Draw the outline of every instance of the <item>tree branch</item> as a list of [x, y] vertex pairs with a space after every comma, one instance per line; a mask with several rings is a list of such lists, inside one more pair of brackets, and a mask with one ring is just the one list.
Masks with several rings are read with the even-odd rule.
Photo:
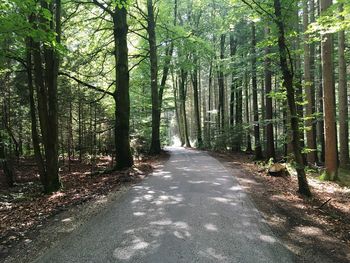
[[[114, 96], [114, 94], [113, 93], [103, 89], [96, 87], [81, 80], [80, 80], [77, 78], [68, 74], [68, 73], [63, 72], [59, 72], [59, 75], [68, 77], [68, 78], [72, 79], [78, 83], [88, 88], [96, 91], [99, 92], [103, 93], [107, 95]], [[111, 85], [107, 88], [109, 88], [113, 85]]]

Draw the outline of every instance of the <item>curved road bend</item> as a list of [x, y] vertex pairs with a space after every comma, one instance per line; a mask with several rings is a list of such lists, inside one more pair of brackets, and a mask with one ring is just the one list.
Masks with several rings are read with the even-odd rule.
[[60, 242], [35, 261], [40, 263], [71, 262], [87, 263], [128, 262], [168, 263], [215, 262], [252, 262], [284, 263], [293, 262], [293, 255], [273, 235], [264, 222], [262, 217], [237, 182], [221, 163], [207, 154], [202, 152], [173, 147], [168, 149], [171, 155], [170, 159], [150, 177], [139, 184], [134, 186], [118, 200]]

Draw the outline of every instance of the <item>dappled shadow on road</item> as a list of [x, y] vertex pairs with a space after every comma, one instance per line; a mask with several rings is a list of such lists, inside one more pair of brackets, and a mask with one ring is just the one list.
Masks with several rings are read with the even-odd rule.
[[134, 192], [130, 201], [130, 212], [124, 216], [131, 222], [117, 239], [120, 241], [113, 251], [113, 258], [119, 262], [292, 262], [292, 256], [272, 234], [265, 225], [264, 221], [243, 190], [221, 164], [204, 153], [193, 151], [175, 150], [165, 167], [156, 171], [153, 176], [139, 185], [134, 186], [132, 191]]

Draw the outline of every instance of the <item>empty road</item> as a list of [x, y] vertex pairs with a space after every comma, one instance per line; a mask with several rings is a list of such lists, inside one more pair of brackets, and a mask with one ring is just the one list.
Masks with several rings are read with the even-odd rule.
[[120, 262], [176, 263], [207, 262], [255, 262], [284, 263], [293, 262], [292, 254], [275, 238], [250, 200], [231, 173], [227, 171], [221, 163], [204, 152], [175, 148], [168, 148], [171, 155], [170, 159], [151, 176], [132, 188], [104, 210], [45, 253], [35, 261], [51, 263], [58, 262], [66, 263], [71, 262], [91, 262], [95, 263]]

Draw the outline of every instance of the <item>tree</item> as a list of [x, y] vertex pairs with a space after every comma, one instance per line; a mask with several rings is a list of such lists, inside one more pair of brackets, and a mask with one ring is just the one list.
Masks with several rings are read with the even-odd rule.
[[161, 149], [160, 142], [160, 104], [158, 90], [158, 69], [157, 48], [155, 26], [156, 28], [156, 23], [154, 15], [154, 8], [152, 0], [147, 0], [147, 26], [148, 38], [150, 50], [150, 58], [151, 84], [152, 106], [152, 136], [150, 149], [150, 153], [155, 154], [159, 154]]
[[[338, 85], [339, 93], [338, 91], [339, 111], [339, 144], [340, 148], [339, 149], [340, 157], [339, 159], [340, 163], [339, 163], [341, 167], [345, 167], [350, 163], [349, 156], [349, 137], [348, 114], [348, 107], [347, 84], [346, 64], [345, 55], [345, 31], [341, 30], [338, 34], [338, 49], [339, 71], [339, 80]], [[339, 8], [339, 12], [342, 13], [343, 11], [343, 4], [340, 4]], [[341, 14], [340, 20], [344, 21], [344, 18]]]
[[243, 0], [242, 1], [261, 15], [273, 21], [276, 26], [277, 30], [278, 49], [280, 69], [282, 73], [283, 85], [285, 87], [290, 117], [290, 126], [292, 134], [292, 139], [291, 144], [292, 144], [298, 179], [298, 190], [300, 194], [307, 196], [311, 196], [311, 193], [308, 184], [304, 168], [304, 162], [302, 154], [301, 141], [300, 143], [301, 137], [299, 129], [299, 118], [297, 112], [295, 89], [293, 81], [294, 73], [293, 66], [293, 62], [286, 40], [286, 27], [284, 17], [285, 17], [281, 10], [291, 11], [287, 9], [283, 9], [280, 0], [274, 0], [273, 7], [273, 13], [269, 12], [262, 6], [253, 2], [253, 3]]
[[252, 23], [251, 27], [252, 31], [252, 48], [251, 46], [252, 52], [252, 68], [251, 72], [252, 76], [252, 87], [253, 101], [254, 123], [254, 134], [255, 144], [254, 148], [255, 154], [255, 159], [258, 160], [262, 159], [262, 150], [260, 138], [260, 134], [259, 115], [258, 103], [257, 88], [258, 90], [257, 83], [257, 78], [256, 74], [257, 70], [256, 63], [256, 30], [255, 23]]
[[[58, 136], [58, 111], [57, 92], [59, 61], [59, 51], [53, 46], [45, 45], [46, 39], [37, 39], [29, 36], [27, 48], [28, 50], [27, 61], [29, 69], [27, 71], [30, 94], [32, 123], [32, 137], [41, 181], [44, 187], [44, 191], [48, 193], [56, 191], [60, 188], [60, 182], [58, 172], [58, 149], [59, 145]], [[50, 32], [55, 34], [53, 41], [59, 45], [61, 41], [61, 1], [57, 0], [51, 3], [43, 2], [40, 3], [40, 10], [46, 10], [55, 19], [52, 23], [50, 18], [46, 17], [39, 13], [34, 13], [30, 14], [29, 22], [37, 32], [46, 32], [48, 27]], [[43, 154], [41, 153], [36, 125], [35, 107], [32, 96], [33, 95], [32, 88], [33, 83], [31, 74], [33, 74], [37, 97], [37, 107], [40, 128], [43, 144]], [[33, 58], [33, 73], [31, 69], [32, 63]]]
[[116, 63], [115, 71], [116, 79], [116, 88], [114, 93], [116, 122], [115, 129], [116, 150], [117, 162], [116, 167], [119, 169], [131, 167], [133, 164], [133, 160], [130, 148], [130, 107], [129, 84], [128, 52], [127, 33], [128, 33], [127, 16], [127, 0], [120, 0], [121, 6], [117, 5], [112, 14], [114, 28], [113, 32], [114, 38], [115, 50], [114, 54]]
[[[322, 72], [324, 103], [324, 110], [325, 144], [325, 170], [326, 168], [325, 178], [329, 180], [335, 180], [337, 176], [337, 169], [338, 165], [337, 154], [337, 134], [336, 130], [335, 109], [335, 94], [333, 74], [333, 55], [332, 57], [333, 49], [333, 38], [332, 34], [327, 32], [323, 32], [322, 35], [321, 49], [322, 55]], [[325, 15], [329, 10], [332, 4], [332, 0], [321, 0], [320, 5], [321, 15]]]
[[311, 164], [315, 164], [317, 161], [317, 157], [316, 134], [315, 127], [313, 123], [314, 121], [315, 97], [315, 93], [311, 71], [311, 54], [309, 41], [309, 37], [307, 33], [309, 22], [309, 13], [308, 8], [309, 10], [308, 0], [303, 0], [303, 18], [304, 40], [304, 86], [306, 93], [307, 100], [306, 109], [306, 123], [307, 129], [306, 133], [307, 141], [307, 148], [311, 151], [307, 153], [307, 161]]
[[[266, 158], [268, 159], [272, 158], [275, 159], [274, 135], [273, 124], [273, 111], [272, 100], [270, 92], [272, 91], [272, 73], [270, 68], [271, 66], [271, 59], [269, 58], [270, 52], [270, 47], [266, 47], [265, 50], [264, 76], [265, 91], [266, 101], [266, 113], [265, 115], [267, 123], [266, 128]], [[269, 35], [270, 31], [268, 27], [266, 27], [265, 30], [265, 34], [266, 38]]]

